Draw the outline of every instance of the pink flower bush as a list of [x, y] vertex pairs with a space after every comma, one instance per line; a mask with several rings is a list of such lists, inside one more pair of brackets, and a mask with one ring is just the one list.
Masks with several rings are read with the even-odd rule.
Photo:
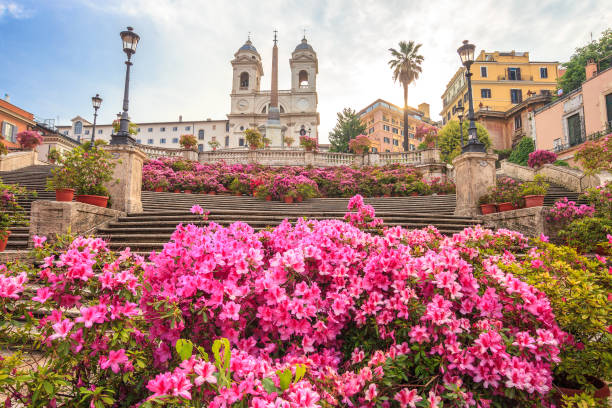
[[529, 154], [528, 161], [528, 166], [532, 168], [538, 168], [546, 164], [550, 164], [554, 163], [557, 159], [557, 155], [553, 152], [545, 150], [535, 150]]
[[[110, 405], [230, 407], [237, 402], [249, 407], [400, 407], [452, 405], [489, 406], [484, 400], [503, 406], [528, 406], [548, 403], [553, 368], [567, 339], [556, 323], [549, 301], [542, 293], [499, 268], [499, 262], [514, 263], [514, 253], [536, 252], [521, 234], [504, 230], [494, 232], [476, 227], [445, 238], [434, 228], [408, 230], [398, 227], [384, 228], [360, 196], [351, 198], [346, 220], [300, 220], [294, 225], [286, 221], [274, 229], [257, 232], [241, 221], [226, 228], [211, 222], [205, 227], [180, 224], [161, 252], [150, 254], [148, 262], [128, 249], [113, 255], [101, 239], [78, 237], [65, 247], [46, 246], [36, 250], [42, 267], [25, 274], [15, 264], [0, 271], [0, 307], [19, 315], [36, 328], [48, 359], [44, 369], [64, 377], [60, 394], [47, 389], [36, 392], [42, 406], [77, 401], [87, 405], [104, 400]], [[7, 375], [10, 381], [2, 392], [15, 404], [40, 389], [34, 377]], [[23, 294], [23, 285], [30, 281], [48, 290], [37, 292], [34, 300]], [[18, 366], [0, 365], [0, 375], [14, 371]], [[41, 317], [31, 315], [43, 302], [47, 308]], [[378, 233], [366, 232], [376, 226]]]
[[17, 134], [17, 141], [21, 146], [22, 148], [27, 149], [31, 149], [43, 143], [43, 138], [38, 132], [31, 130], [23, 131]]
[[576, 202], [568, 200], [567, 197], [563, 197], [555, 202], [552, 207], [548, 209], [547, 220], [552, 221], [560, 222], [564, 224], [567, 224], [577, 219], [594, 216], [595, 208], [591, 206], [582, 204], [576, 206]]

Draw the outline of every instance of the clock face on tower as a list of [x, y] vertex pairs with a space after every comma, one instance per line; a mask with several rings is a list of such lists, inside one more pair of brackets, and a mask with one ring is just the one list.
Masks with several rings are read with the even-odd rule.
[[297, 108], [301, 111], [307, 111], [310, 105], [309, 101], [307, 99], [303, 98], [301, 98], [297, 103]]
[[242, 111], [246, 110], [249, 106], [249, 102], [246, 99], [242, 99], [238, 101], [238, 109]]

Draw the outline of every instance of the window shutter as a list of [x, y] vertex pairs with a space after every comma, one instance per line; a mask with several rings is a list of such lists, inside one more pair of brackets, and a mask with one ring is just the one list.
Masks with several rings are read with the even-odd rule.
[[521, 103], [522, 101], [522, 90], [519, 89], [518, 92], [518, 103]]
[[12, 126], [11, 129], [12, 130], [10, 138], [12, 142], [16, 142], [16, 134], [17, 128], [16, 126]]
[[0, 135], [2, 138], [5, 138], [6, 132], [6, 122], [3, 121], [2, 123], [2, 127], [1, 131], [2, 133]]
[[520, 80], [521, 80], [521, 73], [520, 68], [516, 68], [516, 72], [517, 78], [515, 79]]

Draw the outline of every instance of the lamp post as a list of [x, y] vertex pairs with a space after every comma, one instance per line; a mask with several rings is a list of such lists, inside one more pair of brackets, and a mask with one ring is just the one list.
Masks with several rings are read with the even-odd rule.
[[123, 104], [123, 111], [121, 115], [119, 131], [112, 136], [110, 144], [116, 145], [135, 144], [135, 140], [129, 135], [129, 120], [128, 116], [129, 98], [129, 85], [131, 61], [131, 56], [136, 52], [136, 48], [140, 38], [135, 32], [134, 34], [132, 27], [127, 27], [127, 30], [120, 33], [123, 45], [123, 50], [127, 55], [125, 80]]
[[464, 109], [463, 105], [460, 103], [455, 107], [453, 109], [453, 114], [455, 114], [456, 113], [459, 119], [460, 125], [460, 132], [461, 148], [463, 149], [464, 144], [462, 124], [464, 115]]
[[97, 111], [100, 107], [102, 102], [102, 98], [99, 97], [99, 94], [96, 94], [92, 99], [92, 103], [94, 110], [94, 118], [92, 130], [92, 135], [91, 140], [92, 144], [94, 143], [95, 139], [95, 135], [97, 116]]
[[476, 126], [474, 120], [473, 102], [471, 80], [472, 73], [470, 72], [470, 68], [474, 61], [474, 57], [475, 45], [469, 44], [467, 40], [464, 40], [462, 45], [457, 51], [466, 70], [467, 86], [468, 90], [469, 106], [468, 117], [470, 121], [468, 132], [468, 143], [464, 146], [462, 146], [462, 152], [485, 152], [486, 150], [485, 145], [478, 140]]

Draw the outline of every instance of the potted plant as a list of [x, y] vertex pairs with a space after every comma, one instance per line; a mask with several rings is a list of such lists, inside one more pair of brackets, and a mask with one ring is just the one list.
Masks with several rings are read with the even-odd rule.
[[179, 143], [181, 147], [186, 150], [196, 150], [197, 142], [197, 140], [194, 135], [190, 134], [184, 134], [186, 135], [181, 135], [179, 139]]
[[519, 207], [520, 194], [519, 192], [520, 184], [513, 179], [507, 177], [498, 181], [495, 187], [492, 191], [492, 195], [496, 202], [498, 211], [503, 212], [518, 209]]
[[543, 206], [545, 196], [549, 188], [549, 184], [545, 182], [543, 176], [539, 175], [536, 175], [533, 181], [526, 182], [521, 185], [520, 194], [525, 201], [525, 207], [527, 208], [539, 206]]
[[255, 150], [260, 148], [264, 146], [263, 138], [260, 132], [256, 129], [249, 128], [244, 131], [245, 138], [250, 149]]
[[18, 197], [21, 196], [27, 195], [27, 189], [14, 185], [7, 185], [0, 182], [0, 252], [4, 251], [6, 247], [8, 239], [11, 233], [9, 229], [13, 225], [27, 223], [25, 212], [18, 202]]
[[290, 204], [294, 202], [294, 200], [297, 196], [297, 191], [294, 189], [289, 189], [285, 194], [283, 198], [283, 200], [286, 204]]
[[220, 145], [220, 143], [219, 142], [215, 140], [212, 140], [208, 142], [209, 146], [211, 147], [213, 151], [217, 151], [216, 150]]
[[318, 142], [316, 138], [314, 137], [304, 136], [300, 136], [300, 145], [307, 151], [316, 151], [318, 147]]
[[75, 189], [77, 201], [106, 208], [109, 198], [109, 194], [104, 184], [113, 181], [113, 172], [115, 165], [111, 160], [112, 158], [110, 153], [101, 147], [106, 143], [100, 140], [92, 144], [89, 141], [65, 153], [62, 158], [61, 162], [68, 173], [72, 175], [71, 187]]
[[310, 199], [318, 196], [318, 192], [316, 188], [316, 184], [304, 183], [299, 183], [296, 188], [297, 192], [297, 196], [296, 198], [298, 202], [302, 202], [305, 199]]
[[495, 199], [491, 193], [487, 193], [479, 198], [479, 204], [481, 209], [481, 213], [484, 215], [494, 213], [498, 212], [497, 211], [497, 207], [495, 203]]
[[28, 130], [17, 133], [17, 141], [24, 150], [33, 150], [43, 142], [43, 137], [37, 132], [32, 130]]
[[289, 147], [291, 147], [295, 140], [295, 139], [290, 136], [285, 136], [284, 139], [285, 144]]
[[59, 151], [57, 149], [53, 148], [51, 148], [48, 153], [47, 155], [47, 159], [50, 163], [54, 164], [55, 163], [61, 159], [61, 155]]
[[[72, 187], [75, 183], [75, 178], [71, 171], [73, 168], [63, 166], [52, 169], [52, 176], [46, 180], [46, 190], [55, 191], [56, 201], [69, 202], [73, 200], [75, 191]], [[63, 159], [59, 155], [58, 160]]]
[[[558, 407], [562, 395], [569, 396], [586, 392], [602, 402], [610, 393], [607, 383], [612, 380], [612, 360], [609, 356], [612, 345], [612, 337], [609, 331], [612, 324], [612, 305], [608, 297], [612, 290], [612, 276], [601, 268], [610, 267], [610, 261], [591, 259], [581, 256], [572, 248], [536, 241], [536, 247], [527, 251], [521, 267], [500, 262], [498, 266], [544, 293], [555, 313], [555, 318], [560, 328], [570, 336], [565, 347], [561, 348], [560, 361], [554, 369], [553, 390], [558, 394], [556, 403]], [[577, 405], [586, 407], [596, 405]]]
[[260, 184], [260, 185], [256, 187], [254, 194], [256, 198], [265, 199], [266, 201], [270, 201], [272, 200], [272, 196], [270, 192], [270, 188], [269, 185], [265, 184]]
[[372, 142], [367, 135], [362, 134], [349, 141], [349, 149], [353, 151], [356, 155], [362, 155], [370, 149]]

